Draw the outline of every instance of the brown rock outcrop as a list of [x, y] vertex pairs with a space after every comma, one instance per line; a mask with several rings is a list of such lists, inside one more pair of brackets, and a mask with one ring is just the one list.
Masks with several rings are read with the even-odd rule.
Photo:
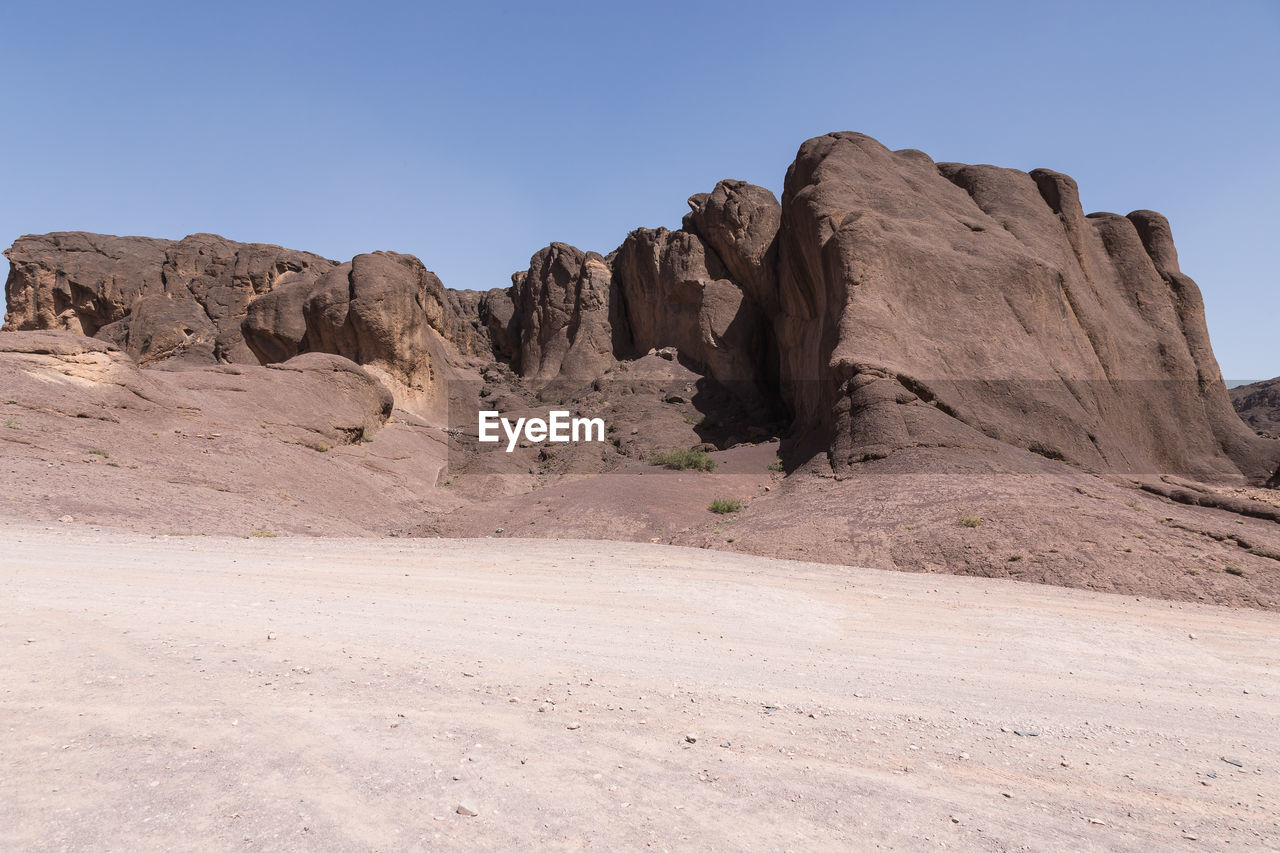
[[518, 335], [518, 351], [514, 366], [522, 376], [535, 380], [595, 378], [614, 362], [613, 330], [610, 316], [612, 283], [610, 269], [601, 256], [563, 243], [554, 243], [531, 256], [529, 270], [514, 276], [510, 294], [511, 312], [508, 316], [505, 301], [498, 296], [488, 299], [490, 328], [495, 334], [495, 348], [501, 351], [514, 346], [513, 336]]
[[369, 439], [381, 428], [392, 412], [392, 395], [380, 381], [347, 359], [327, 354], [305, 354], [278, 365], [209, 365], [176, 370], [143, 370], [130, 357], [108, 342], [62, 331], [0, 332], [0, 382], [17, 405], [15, 410], [114, 423], [136, 423], [132, 420], [147, 415], [151, 427], [212, 413], [225, 422], [236, 422], [246, 430], [263, 429], [288, 442], [317, 445], [322, 442], [335, 446]]
[[788, 172], [782, 204], [763, 188], [732, 180], [692, 197], [680, 231], [637, 229], [607, 258], [557, 242], [537, 252], [509, 288], [480, 293], [450, 291], [413, 256], [379, 252], [339, 264], [305, 253], [199, 234], [174, 242], [70, 233], [21, 238], [10, 251], [6, 329], [68, 329], [114, 342], [142, 365], [164, 360], [278, 363], [310, 351], [344, 355], [384, 380], [402, 403], [421, 413], [439, 412], [453, 369], [497, 359], [534, 383], [591, 380], [648, 351], [675, 348], [684, 364], [728, 387], [738, 403], [733, 435], [773, 434], [780, 397], [802, 448], [824, 454], [842, 477], [861, 462], [928, 466], [928, 470], [1022, 471], [1041, 463], [1028, 452], [1099, 472], [1178, 475], [1203, 480], [1266, 482], [1280, 468], [1280, 445], [1248, 429], [1234, 412], [1209, 343], [1198, 286], [1180, 270], [1168, 221], [1152, 211], [1084, 214], [1075, 182], [1061, 173], [935, 162], [919, 151], [891, 151], [860, 133], [836, 133], [806, 141]]
[[774, 195], [767, 189], [738, 180], [723, 180], [718, 183], [712, 192], [694, 195], [687, 201], [691, 209], [682, 222], [682, 230], [698, 235], [716, 254], [731, 278], [767, 314], [777, 309], [777, 281], [776, 272], [777, 238], [781, 222], [781, 207]]
[[268, 245], [238, 243], [210, 234], [195, 234], [178, 241], [67, 232], [21, 237], [5, 254], [12, 264], [6, 286], [8, 305], [5, 330], [61, 329], [112, 340], [142, 364], [168, 358], [207, 363], [218, 361], [253, 363], [253, 357], [243, 342], [239, 327], [249, 303], [258, 296], [290, 282], [314, 280], [334, 263], [313, 254]]
[[305, 352], [321, 352], [344, 356], [375, 373], [392, 387], [401, 405], [423, 412], [444, 406], [446, 400], [441, 371], [448, 361], [444, 338], [467, 326], [455, 316], [440, 280], [414, 256], [390, 252], [357, 255], [351, 262], [336, 266], [314, 281], [296, 281], [280, 287], [249, 304], [243, 327], [245, 342], [262, 363], [275, 363]]
[[512, 275], [513, 288], [494, 288], [481, 295], [478, 312], [480, 321], [486, 331], [492, 352], [497, 359], [508, 364], [515, 364], [520, 350], [520, 335], [513, 297], [514, 287], [526, 274], [525, 270]]
[[491, 356], [493, 348], [487, 326], [487, 317], [482, 315], [485, 293], [468, 290], [456, 290], [444, 288], [444, 306], [443, 337], [454, 344], [460, 353], [470, 356]]
[[1233, 413], [1208, 341], [1198, 289], [1177, 267], [1167, 223], [1155, 213], [1083, 215], [1072, 179], [1043, 169], [1029, 174], [995, 167], [936, 164], [920, 151], [893, 152], [860, 133], [836, 133], [806, 141], [786, 177], [780, 242], [780, 310], [776, 318], [784, 393], [795, 410], [797, 428], [821, 435], [838, 474], [861, 460], [881, 458], [912, 448], [962, 448], [976, 459], [1010, 445], [1101, 471], [1178, 473], [1204, 479], [1263, 480], [1275, 471], [1280, 446], [1253, 435]]
[[1280, 377], [1229, 389], [1230, 396], [1234, 407], [1243, 421], [1255, 431], [1273, 438], [1280, 438]]
[[761, 310], [732, 278], [720, 259], [696, 233], [658, 229], [634, 230], [617, 251], [612, 265], [626, 321], [624, 341], [630, 355], [641, 355], [653, 348], [673, 347], [719, 382], [740, 389], [752, 389], [760, 378], [766, 351]]

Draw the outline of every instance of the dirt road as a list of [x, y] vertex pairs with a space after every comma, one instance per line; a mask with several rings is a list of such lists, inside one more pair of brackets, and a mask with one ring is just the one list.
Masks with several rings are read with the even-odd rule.
[[960, 577], [879, 572], [668, 547], [606, 542], [173, 538], [14, 522], [0, 525], [0, 844], [3, 850], [280, 850], [735, 849], [1198, 850], [1280, 849], [1280, 618], [1272, 614]]

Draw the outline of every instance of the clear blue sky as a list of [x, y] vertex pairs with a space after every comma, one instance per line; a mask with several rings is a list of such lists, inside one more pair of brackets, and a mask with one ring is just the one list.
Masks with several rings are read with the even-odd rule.
[[1183, 265], [1204, 290], [1215, 348], [1227, 379], [1280, 376], [1280, 273], [1273, 252], [1280, 235], [1280, 4], [1275, 1], [1028, 3], [1024, 2], [766, 3], [115, 3], [7, 4], [0, 55], [0, 243], [30, 232], [81, 230], [177, 238], [198, 231], [307, 249], [341, 260], [363, 251], [389, 249], [415, 253], [452, 288], [502, 287], [538, 248], [557, 239], [606, 254], [635, 226], [678, 226], [686, 197], [731, 176], [781, 191], [782, 178], [801, 141], [832, 130], [865, 131], [893, 148], [918, 147], [937, 159], [1063, 170], [1078, 179], [1086, 211], [1155, 208], [1171, 218]]

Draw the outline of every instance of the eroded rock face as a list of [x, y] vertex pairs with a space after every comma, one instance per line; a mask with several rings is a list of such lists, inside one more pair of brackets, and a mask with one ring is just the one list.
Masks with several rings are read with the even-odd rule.
[[315, 281], [297, 281], [278, 288], [249, 304], [243, 327], [245, 342], [262, 363], [281, 362], [305, 352], [330, 353], [349, 358], [389, 382], [400, 404], [419, 411], [433, 410], [447, 402], [440, 372], [448, 362], [444, 337], [470, 325], [460, 322], [451, 308], [441, 281], [414, 256], [388, 252], [357, 255], [351, 262], [335, 266]]
[[486, 356], [492, 354], [492, 347], [487, 326], [487, 317], [481, 315], [485, 294], [477, 291], [465, 290], [461, 291], [445, 288], [444, 293], [444, 324], [443, 336], [455, 346], [460, 353], [471, 356]]
[[140, 296], [133, 303], [127, 316], [98, 330], [97, 337], [111, 341], [134, 358], [140, 364], [146, 365], [172, 358], [203, 363], [218, 362], [219, 329], [199, 303], [189, 298], [175, 298], [167, 292]]
[[327, 354], [304, 354], [278, 365], [207, 365], [175, 370], [142, 370], [133, 359], [110, 343], [63, 331], [0, 332], [0, 381], [16, 404], [14, 412], [38, 407], [42, 412], [76, 418], [124, 424], [144, 415], [152, 426], [211, 414], [249, 430], [262, 429], [285, 441], [317, 446], [321, 443], [332, 446], [368, 440], [384, 425], [392, 411], [392, 393], [376, 378], [347, 359]]
[[771, 313], [777, 309], [777, 280], [776, 273], [777, 237], [781, 222], [781, 206], [770, 190], [737, 180], [719, 181], [712, 193], [698, 194], [687, 200], [691, 210], [683, 219], [682, 230], [698, 235], [713, 250], [733, 281], [765, 312]]
[[242, 339], [239, 327], [249, 303], [260, 295], [290, 282], [314, 280], [334, 263], [313, 254], [262, 244], [235, 243], [213, 234], [198, 234], [176, 241], [68, 232], [21, 237], [5, 254], [12, 264], [6, 286], [8, 306], [4, 330], [59, 329], [112, 340], [143, 365], [170, 357], [199, 363], [255, 361]]
[[1209, 479], [1264, 479], [1276, 469], [1277, 446], [1251, 433], [1233, 413], [1208, 341], [1198, 289], [1178, 268], [1167, 223], [1155, 213], [1083, 215], [1074, 180], [1047, 170], [1026, 173], [993, 167], [935, 163], [919, 151], [893, 152], [861, 134], [837, 133], [807, 141], [787, 175], [780, 244], [780, 310], [776, 319], [784, 393], [794, 408], [798, 427], [823, 434], [838, 473], [858, 462], [917, 447], [1022, 448], [1101, 471], [1181, 473]]
[[365, 254], [342, 266], [314, 255], [260, 244], [239, 244], [213, 235], [195, 234], [180, 241], [67, 233], [22, 238], [6, 253], [12, 265], [6, 287], [9, 303], [6, 330], [58, 329], [93, 336], [112, 342], [142, 366], [170, 360], [191, 363], [278, 363], [307, 352], [327, 352], [347, 357], [371, 369], [394, 388], [405, 404], [421, 411], [443, 404], [436, 371], [447, 361], [445, 340], [464, 356], [490, 356], [489, 336], [480, 318], [480, 294], [450, 291], [413, 256], [390, 253]]
[[613, 268], [626, 319], [626, 345], [632, 355], [642, 355], [651, 349], [675, 347], [682, 357], [693, 361], [719, 382], [738, 388], [752, 388], [759, 379], [766, 352], [761, 312], [702, 239], [689, 231], [638, 229], [629, 235], [614, 257]]
[[1243, 421], [1251, 428], [1258, 432], [1274, 438], [1280, 438], [1280, 377], [1234, 388], [1229, 391], [1234, 406]]
[[503, 322], [507, 311], [505, 302], [499, 298], [490, 299], [491, 330], [495, 332], [495, 349], [504, 350], [514, 347], [513, 337], [518, 335], [519, 347], [514, 366], [523, 377], [536, 380], [596, 378], [614, 363], [613, 330], [610, 317], [612, 278], [610, 269], [601, 256], [563, 243], [554, 243], [531, 256], [529, 270], [514, 277], [510, 294], [511, 318]]
[[789, 170], [781, 205], [768, 190], [733, 180], [691, 198], [681, 230], [637, 229], [608, 257], [557, 242], [537, 252], [508, 288], [479, 293], [450, 291], [413, 256], [385, 252], [360, 255], [345, 265], [290, 250], [196, 234], [178, 242], [70, 233], [21, 238], [10, 251], [7, 329], [66, 329], [113, 342], [143, 365], [165, 360], [280, 363], [304, 353], [331, 353], [352, 359], [385, 382], [403, 404], [424, 415], [446, 404], [445, 382], [460, 365], [483, 370], [503, 361], [534, 385], [601, 378], [624, 360], [674, 348], [683, 364], [729, 389], [745, 414], [739, 435], [775, 431], [781, 398], [794, 436], [844, 477], [863, 461], [928, 458], [929, 470], [1025, 471], [1049, 458], [1100, 472], [1168, 474], [1207, 480], [1266, 482], [1280, 468], [1280, 444], [1254, 433], [1235, 415], [1210, 346], [1198, 287], [1181, 272], [1168, 221], [1152, 212], [1083, 214], [1075, 181], [1060, 173], [934, 162], [920, 151], [890, 151], [867, 136], [839, 132], [807, 141]]
[[497, 359], [508, 364], [515, 364], [520, 350], [520, 336], [513, 298], [514, 289], [526, 274], [525, 270], [512, 275], [513, 287], [508, 289], [494, 288], [481, 295], [479, 306], [479, 318], [487, 334], [492, 352]]
[[771, 325], [764, 323], [759, 301], [776, 306], [775, 258], [780, 206], [769, 191], [740, 181], [721, 181], [712, 192], [693, 196], [682, 230], [636, 229], [618, 250], [605, 257], [557, 242], [532, 256], [529, 269], [512, 275], [512, 288], [491, 290], [481, 297], [478, 312], [495, 358], [510, 364], [522, 377], [539, 381], [598, 378], [619, 360], [641, 356], [650, 350], [673, 347], [689, 362], [759, 406], [772, 395], [760, 385], [777, 375]]

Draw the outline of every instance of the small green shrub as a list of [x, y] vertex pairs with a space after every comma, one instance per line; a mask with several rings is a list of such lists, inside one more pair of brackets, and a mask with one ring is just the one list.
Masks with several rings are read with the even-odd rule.
[[117, 468], [121, 467], [119, 463], [113, 461], [109, 461], [105, 464], [109, 467], [113, 467]]
[[655, 454], [651, 460], [652, 464], [658, 465], [673, 470], [683, 470], [690, 469], [711, 472], [715, 467], [716, 461], [710, 458], [703, 450], [678, 449], [663, 453]]
[[728, 514], [740, 511], [743, 505], [739, 500], [717, 498], [711, 502], [708, 508], [711, 512], [719, 514]]
[[968, 515], [961, 518], [959, 522], [961, 526], [969, 528], [975, 528], [979, 526], [983, 523], [983, 519], [980, 517], [972, 515]]
[[11, 419], [7, 419], [4, 423], [4, 427], [11, 429], [20, 429], [20, 427], [15, 421]]
[[332, 447], [328, 444], [323, 442], [316, 445], [314, 449], [321, 453], [328, 452]]
[[1252, 555], [1276, 560], [1280, 560], [1280, 554], [1277, 554], [1258, 547], [1252, 547], [1247, 550]]
[[274, 532], [258, 530], [255, 530], [250, 533], [250, 538], [276, 538], [279, 534]]
[[88, 451], [89, 454], [99, 456], [105, 459], [109, 457], [109, 453], [104, 450], [95, 448]]
[[780, 472], [784, 471], [784, 465], [781, 456], [773, 460], [768, 467], [769, 470], [775, 472]]
[[1229, 565], [1225, 567], [1225, 572], [1234, 576], [1242, 576], [1245, 574], [1244, 570], [1236, 566]]

